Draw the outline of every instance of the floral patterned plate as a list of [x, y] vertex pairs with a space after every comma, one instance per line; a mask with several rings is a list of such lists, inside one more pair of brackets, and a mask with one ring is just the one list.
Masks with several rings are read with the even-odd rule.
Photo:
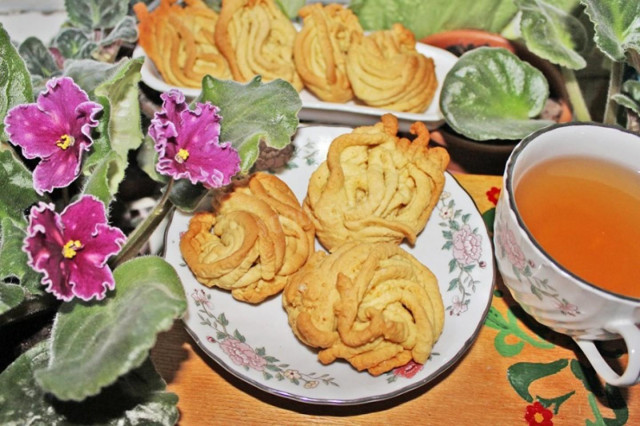
[[[304, 120], [347, 125], [364, 125], [373, 124], [378, 121], [380, 116], [391, 111], [384, 109], [371, 107], [351, 101], [344, 103], [335, 103], [322, 101], [307, 90], [303, 89], [300, 93], [302, 104], [302, 109], [299, 114], [300, 119]], [[444, 116], [440, 110], [438, 101], [443, 81], [448, 72], [459, 58], [446, 50], [421, 43], [416, 43], [416, 50], [424, 55], [433, 59], [436, 67], [436, 77], [439, 84], [432, 102], [424, 113], [415, 113], [393, 112], [399, 118], [399, 126], [402, 131], [408, 131], [411, 124], [416, 121], [422, 121], [431, 129], [436, 128], [444, 123]], [[188, 98], [196, 98], [201, 90], [197, 88], [175, 87], [165, 82], [156, 67], [146, 56], [143, 49], [139, 46], [133, 51], [133, 57], [146, 57], [141, 70], [141, 80], [151, 88], [160, 92], [167, 91], [173, 88], [181, 90]]]
[[[393, 397], [428, 383], [453, 365], [469, 348], [477, 336], [490, 305], [495, 275], [491, 242], [480, 214], [470, 197], [448, 172], [444, 191], [425, 229], [418, 237], [415, 247], [403, 246], [433, 271], [438, 279], [446, 310], [444, 329], [429, 360], [423, 365], [412, 363], [377, 377], [357, 371], [344, 361], [324, 366], [317, 360], [316, 353], [296, 339], [290, 328], [279, 295], [256, 306], [236, 301], [224, 290], [207, 288], [197, 282], [182, 258], [179, 249], [180, 234], [187, 229], [190, 215], [180, 212], [175, 213], [167, 230], [165, 245], [165, 258], [177, 269], [188, 298], [188, 312], [184, 319], [186, 327], [197, 343], [210, 357], [232, 374], [266, 392], [307, 403], [342, 405], [367, 403]], [[277, 174], [289, 185], [301, 201], [305, 197], [309, 176], [325, 158], [329, 143], [339, 135], [351, 131], [348, 127], [301, 127], [294, 138], [295, 154], [285, 169]]]

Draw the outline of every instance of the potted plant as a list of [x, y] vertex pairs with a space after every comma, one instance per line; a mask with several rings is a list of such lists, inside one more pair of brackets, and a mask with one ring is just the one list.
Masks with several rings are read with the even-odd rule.
[[[549, 95], [540, 113], [540, 118], [560, 123], [569, 121], [573, 118], [568, 94], [565, 87], [565, 81], [560, 71], [551, 63], [531, 53], [523, 43], [510, 40], [497, 33], [474, 29], [460, 29], [438, 32], [425, 37], [421, 42], [448, 50], [459, 56], [474, 49], [485, 47], [501, 48], [513, 54], [542, 72], [549, 85]], [[447, 148], [452, 158], [450, 170], [482, 174], [502, 174], [506, 162], [511, 152], [518, 141], [514, 139], [495, 139], [479, 141], [459, 133], [446, 124], [431, 133], [432, 139], [438, 144]]]
[[[638, 79], [640, 42], [634, 20], [640, 13], [640, 3], [621, 0], [569, 0], [558, 2], [519, 0], [508, 2], [497, 0], [484, 0], [476, 3], [483, 8], [477, 15], [478, 19], [454, 12], [464, 5], [455, 0], [450, 2], [425, 2], [409, 11], [401, 7], [408, 0], [392, 0], [383, 4], [376, 0], [361, 0], [352, 2], [366, 29], [378, 25], [387, 25], [387, 20], [398, 20], [411, 29], [423, 40], [432, 34], [445, 30], [464, 28], [476, 28], [502, 34], [521, 41], [533, 56], [548, 61], [561, 72], [563, 81], [558, 85], [559, 93], [567, 93], [574, 120], [591, 121], [592, 117], [579, 86], [575, 71], [585, 68], [587, 62], [583, 56], [589, 45], [592, 33], [598, 51], [610, 67], [607, 99], [602, 121], [632, 128], [637, 121], [640, 102]], [[513, 60], [504, 48], [483, 47], [478, 54], [472, 51], [462, 54], [457, 67], [449, 73], [444, 82], [440, 104], [448, 126], [457, 134], [486, 145], [496, 145], [491, 141], [508, 139], [518, 141], [534, 128], [547, 126], [551, 121], [534, 120], [541, 112], [547, 96], [554, 91], [555, 81], [549, 81], [551, 92], [541, 85], [535, 90], [522, 90], [520, 99], [506, 97], [505, 88], [509, 85], [494, 85], [490, 91], [481, 83], [472, 81], [473, 77], [483, 73], [488, 79], [491, 72], [485, 65], [512, 67], [510, 71], [503, 74], [511, 84], [516, 73], [526, 73], [539, 82], [538, 74], [524, 66], [519, 59]], [[495, 100], [494, 104], [480, 97], [489, 97]], [[397, 15], [388, 15], [391, 10], [397, 11]]]

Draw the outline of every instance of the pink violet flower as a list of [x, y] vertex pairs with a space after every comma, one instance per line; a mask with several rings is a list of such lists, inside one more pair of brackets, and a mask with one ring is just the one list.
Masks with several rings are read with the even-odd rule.
[[93, 196], [85, 195], [77, 201], [68, 205], [61, 214], [55, 213], [53, 204], [41, 203], [31, 208], [28, 227], [23, 249], [28, 254], [28, 264], [35, 270], [44, 274], [42, 284], [47, 286], [46, 291], [65, 301], [71, 300], [74, 296], [86, 301], [95, 297], [98, 301], [103, 299], [107, 289], [114, 290], [115, 284], [112, 272], [106, 264], [109, 257], [119, 251], [126, 237], [120, 229], [108, 225], [104, 204]]
[[210, 188], [220, 187], [229, 183], [231, 179], [240, 169], [240, 159], [236, 150], [228, 143], [219, 143], [221, 117], [217, 107], [208, 102], [204, 103], [197, 103], [194, 110], [189, 109], [183, 94], [176, 89], [162, 94], [163, 104], [161, 111], [157, 112], [152, 121], [148, 132], [154, 141], [159, 157], [156, 168], [159, 173], [171, 176], [175, 179], [188, 178], [193, 185], [199, 182]]
[[41, 195], [45, 192], [52, 192], [54, 188], [66, 187], [77, 178], [80, 172], [82, 154], [93, 144], [91, 129], [99, 124], [95, 116], [103, 109], [100, 104], [90, 101], [86, 93], [68, 77], [50, 79], [46, 84], [46, 89], [38, 97], [36, 103], [18, 105], [10, 110], [4, 120], [6, 132], [11, 143], [20, 147], [25, 158], [30, 159], [41, 158], [33, 173], [34, 188]]

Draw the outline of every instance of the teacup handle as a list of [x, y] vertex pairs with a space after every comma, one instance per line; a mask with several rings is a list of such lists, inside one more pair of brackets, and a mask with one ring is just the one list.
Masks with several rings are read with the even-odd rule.
[[636, 325], [632, 323], [624, 323], [606, 327], [608, 330], [621, 336], [624, 340], [627, 348], [628, 356], [628, 363], [626, 368], [622, 375], [618, 375], [608, 364], [604, 359], [593, 341], [589, 340], [574, 339], [584, 353], [597, 373], [608, 383], [615, 386], [630, 386], [640, 382], [640, 331]]

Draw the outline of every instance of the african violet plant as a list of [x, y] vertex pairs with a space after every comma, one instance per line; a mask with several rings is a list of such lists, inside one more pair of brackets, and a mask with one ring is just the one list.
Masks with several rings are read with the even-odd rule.
[[[0, 424], [13, 424], [38, 417], [45, 424], [69, 423], [132, 424], [137, 423], [174, 424], [178, 417], [176, 396], [168, 392], [148, 356], [158, 333], [168, 329], [186, 310], [186, 299], [176, 271], [162, 258], [154, 255], [139, 256], [140, 250], [161, 221], [175, 208], [192, 211], [210, 189], [227, 185], [235, 175], [248, 173], [259, 155], [259, 143], [278, 149], [288, 145], [297, 127], [301, 103], [297, 91], [282, 79], [264, 85], [258, 77], [246, 85], [204, 77], [201, 95], [189, 105], [179, 91], [164, 92], [160, 109], [151, 120], [145, 136], [139, 98], [141, 59], [123, 58], [112, 63], [94, 59], [66, 57], [61, 67], [47, 76], [28, 72], [36, 62], [25, 61], [0, 24], [0, 260], [0, 331], [28, 329], [28, 322], [45, 314], [54, 319], [51, 332], [0, 373]], [[119, 189], [131, 167], [141, 167], [164, 188], [153, 212], [128, 235], [112, 223], [112, 206], [119, 196]], [[92, 31], [122, 21], [111, 16], [112, 9], [96, 7], [91, 14], [104, 17], [91, 22]], [[76, 0], [72, 3], [94, 7], [101, 2]]]
[[[431, 0], [427, 1], [407, 0], [353, 0], [350, 7], [355, 11], [364, 27], [370, 29], [386, 28], [394, 21], [398, 20], [414, 31], [418, 39], [438, 31], [460, 28], [476, 28], [504, 34], [510, 38], [521, 38], [532, 53], [559, 66], [564, 76], [575, 119], [581, 121], [591, 121], [591, 115], [587, 107], [574, 71], [586, 68], [587, 62], [584, 55], [590, 49], [589, 30], [593, 31], [595, 44], [610, 68], [609, 91], [603, 121], [609, 124], [621, 124], [633, 129], [640, 111], [640, 2], [624, 0], [479, 0], [471, 6], [463, 0]], [[465, 53], [448, 74], [443, 84], [440, 106], [447, 122], [455, 131], [475, 140], [520, 139], [533, 130], [547, 126], [549, 121], [536, 119], [549, 96], [548, 85], [542, 73], [507, 51], [493, 48], [483, 48]], [[617, 113], [619, 104], [627, 110], [628, 116]], [[470, 11], [461, 15], [458, 10]]]
[[[549, 93], [542, 74], [510, 53], [497, 49], [484, 48], [464, 54], [444, 81], [440, 105], [448, 124], [458, 132], [476, 140], [498, 139], [519, 139], [534, 130], [549, 125], [547, 121], [536, 119]], [[609, 88], [603, 122], [607, 124], [618, 124], [633, 129], [640, 111], [640, 97], [638, 92], [640, 65], [640, 2], [630, 2], [623, 0], [581, 0], [581, 6], [593, 25], [594, 39], [597, 47], [605, 56], [610, 68]], [[515, 0], [521, 11], [520, 30], [531, 52], [559, 66], [563, 73], [576, 121], [592, 121], [591, 115], [585, 103], [574, 71], [586, 67], [586, 61], [581, 54], [587, 44], [587, 32], [578, 18], [541, 0]], [[618, 114], [618, 104], [629, 110], [627, 115]], [[528, 73], [532, 74], [526, 81], [520, 78]]]

